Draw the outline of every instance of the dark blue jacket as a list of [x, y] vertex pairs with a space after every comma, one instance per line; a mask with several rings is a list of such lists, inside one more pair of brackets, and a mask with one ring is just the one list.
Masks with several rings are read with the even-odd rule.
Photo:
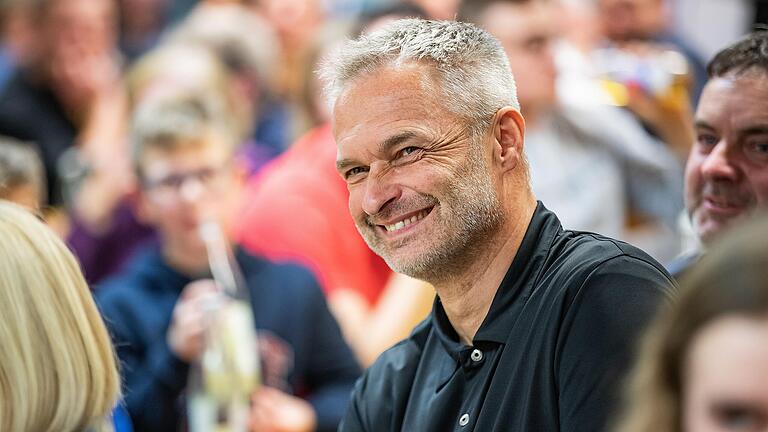
[[[189, 366], [174, 355], [165, 341], [175, 303], [184, 287], [194, 279], [181, 274], [166, 264], [158, 248], [151, 247], [138, 254], [122, 273], [101, 284], [95, 296], [112, 337], [120, 360], [125, 402], [136, 431], [178, 431], [184, 416], [184, 403], [181, 397], [187, 381]], [[290, 264], [276, 264], [249, 255], [238, 249], [236, 256], [250, 290], [255, 322], [260, 335], [264, 331], [294, 354], [290, 362], [283, 362], [285, 391], [303, 396], [316, 410], [319, 431], [330, 431], [335, 429], [346, 408], [351, 390], [360, 372], [360, 368], [328, 309], [323, 295], [314, 277], [304, 268]]]

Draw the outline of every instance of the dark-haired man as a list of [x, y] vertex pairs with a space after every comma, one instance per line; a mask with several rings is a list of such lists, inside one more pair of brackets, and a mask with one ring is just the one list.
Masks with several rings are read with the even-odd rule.
[[[730, 225], [768, 203], [768, 31], [757, 31], [719, 52], [707, 66], [709, 79], [704, 88], [696, 112], [694, 122], [696, 139], [691, 150], [686, 169], [686, 206], [696, 234], [704, 247], [716, 240]], [[678, 276], [701, 255], [700, 250], [673, 262], [669, 267], [672, 274]]]

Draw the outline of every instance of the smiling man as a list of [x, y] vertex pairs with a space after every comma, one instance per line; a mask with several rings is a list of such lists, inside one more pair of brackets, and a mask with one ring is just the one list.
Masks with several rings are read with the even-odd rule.
[[[695, 114], [696, 140], [691, 150], [686, 168], [686, 205], [696, 234], [705, 247], [715, 241], [730, 225], [768, 204], [768, 31], [758, 31], [724, 49], [715, 56], [708, 66], [709, 80], [705, 86]], [[700, 250], [671, 263], [670, 270], [674, 275], [680, 275], [701, 256]]]
[[529, 186], [529, 173], [523, 149], [525, 127], [506, 55], [496, 39], [471, 24], [403, 19], [343, 46], [322, 70], [333, 109], [333, 126], [338, 148], [337, 169], [348, 185], [351, 215], [365, 240], [396, 271], [431, 282], [438, 293], [431, 316], [416, 328], [410, 337], [384, 353], [358, 383], [340, 431], [598, 431], [604, 428], [619, 394], [619, 386], [638, 334], [659, 304], [669, 298], [672, 280], [657, 262], [633, 246], [595, 234], [563, 230], [557, 217], [536, 200]]

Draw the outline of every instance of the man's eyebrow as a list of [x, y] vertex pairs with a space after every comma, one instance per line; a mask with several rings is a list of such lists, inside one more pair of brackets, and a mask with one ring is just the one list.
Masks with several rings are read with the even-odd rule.
[[416, 137], [418, 135], [414, 132], [410, 131], [404, 131], [389, 137], [379, 144], [378, 151], [385, 154], [389, 152], [391, 148], [395, 147], [407, 141]]
[[768, 125], [760, 125], [756, 126], [753, 126], [738, 130], [740, 135], [757, 135], [768, 134]]
[[[743, 128], [738, 131], [740, 135], [753, 135], [768, 134], [768, 124], [762, 125], [751, 126]], [[694, 124], [696, 129], [706, 129], [715, 130], [715, 128], [706, 122], [701, 120], [697, 120]]]
[[341, 159], [336, 161], [336, 170], [339, 172], [343, 172], [346, 168], [350, 166], [356, 165], [359, 163], [352, 159]]
[[706, 129], [715, 130], [715, 128], [706, 122], [702, 120], [696, 120], [694, 123], [694, 127], [697, 129]]

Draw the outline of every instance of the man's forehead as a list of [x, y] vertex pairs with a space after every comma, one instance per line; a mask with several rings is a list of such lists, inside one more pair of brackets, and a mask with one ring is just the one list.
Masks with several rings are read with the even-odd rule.
[[720, 91], [735, 92], [739, 95], [751, 95], [757, 92], [768, 92], [768, 72], [766, 71], [753, 69], [744, 71], [728, 73], [722, 76], [712, 77], [705, 85], [704, 91], [711, 90]]
[[339, 95], [334, 106], [334, 115], [339, 107], [344, 107], [348, 104], [358, 105], [365, 102], [370, 97], [386, 97], [419, 94], [426, 96], [434, 92], [437, 88], [434, 76], [434, 67], [428, 64], [412, 61], [408, 61], [400, 64], [392, 64], [384, 65], [361, 75], [349, 81]]
[[424, 66], [414, 65], [404, 68], [382, 68], [371, 74], [352, 81], [341, 93], [334, 107], [333, 114], [333, 130], [338, 144], [349, 136], [362, 133], [369, 134], [385, 133], [389, 130], [396, 130], [411, 123], [421, 124], [430, 123], [440, 116], [451, 115], [444, 106], [444, 98], [439, 94], [439, 90], [424, 71]]
[[732, 120], [751, 122], [757, 121], [768, 122], [768, 74], [761, 73], [757, 74], [750, 73], [746, 75], [716, 77], [707, 82], [702, 94], [696, 114], [697, 120], [705, 120], [709, 117], [723, 115]]

